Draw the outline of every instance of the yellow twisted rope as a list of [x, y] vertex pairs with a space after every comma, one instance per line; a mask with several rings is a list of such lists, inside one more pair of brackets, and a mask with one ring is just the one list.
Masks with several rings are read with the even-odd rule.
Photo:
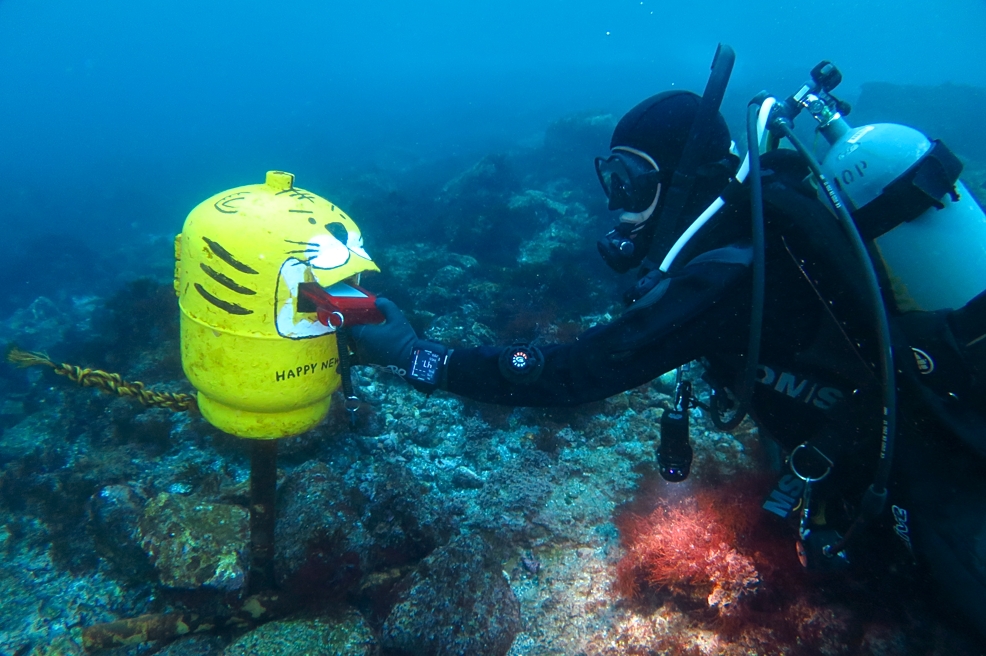
[[52, 368], [56, 374], [64, 376], [85, 387], [94, 387], [104, 392], [124, 397], [134, 398], [145, 406], [167, 408], [173, 411], [187, 411], [196, 408], [195, 396], [189, 394], [157, 392], [146, 389], [142, 382], [128, 382], [123, 380], [119, 374], [79, 367], [65, 363], [57, 364], [43, 353], [25, 351], [12, 346], [7, 352], [7, 360], [19, 367], [26, 367], [42, 365]]

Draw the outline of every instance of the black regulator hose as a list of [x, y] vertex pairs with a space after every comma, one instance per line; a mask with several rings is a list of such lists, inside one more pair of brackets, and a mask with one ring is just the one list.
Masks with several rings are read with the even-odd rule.
[[751, 222], [753, 255], [752, 264], [752, 289], [750, 327], [747, 351], [747, 358], [742, 386], [739, 396], [739, 408], [737, 415], [741, 417], [748, 412], [754, 391], [760, 352], [765, 296], [765, 236], [762, 191], [762, 183], [758, 127], [759, 110], [764, 98], [759, 96], [750, 101], [747, 112], [747, 132], [751, 205]]
[[776, 129], [793, 144], [824, 191], [856, 254], [863, 264], [866, 289], [869, 295], [877, 331], [880, 364], [883, 386], [883, 412], [881, 442], [877, 471], [873, 482], [864, 494], [859, 514], [842, 539], [823, 550], [828, 557], [837, 554], [844, 549], [860, 525], [874, 518], [882, 512], [887, 498], [887, 485], [890, 477], [896, 428], [896, 382], [889, 323], [885, 306], [875, 270], [865, 245], [851, 216], [833, 187], [821, 170], [817, 162], [805, 146], [792, 131], [789, 120], [782, 115], [771, 122], [771, 129]]

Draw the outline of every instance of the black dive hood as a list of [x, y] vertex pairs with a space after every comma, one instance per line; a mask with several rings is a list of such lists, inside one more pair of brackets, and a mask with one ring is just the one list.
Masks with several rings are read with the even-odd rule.
[[729, 45], [719, 43], [714, 57], [708, 81], [678, 164], [666, 191], [662, 192], [662, 205], [649, 221], [654, 235], [643, 263], [647, 270], [657, 269], [665, 255], [669, 252], [679, 236], [687, 226], [683, 224], [683, 212], [692, 197], [700, 169], [705, 162], [701, 161], [701, 154], [708, 151], [714, 133], [714, 127], [735, 60], [735, 53]]

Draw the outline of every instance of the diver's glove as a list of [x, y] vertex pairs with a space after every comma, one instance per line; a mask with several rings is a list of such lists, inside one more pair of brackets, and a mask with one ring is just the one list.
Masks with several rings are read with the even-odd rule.
[[354, 341], [358, 364], [379, 366], [387, 369], [402, 377], [422, 392], [430, 392], [439, 387], [445, 388], [446, 364], [451, 351], [440, 344], [419, 339], [411, 325], [396, 304], [385, 298], [377, 297], [376, 306], [384, 316], [386, 322], [379, 324], [359, 325], [351, 328], [351, 335]]

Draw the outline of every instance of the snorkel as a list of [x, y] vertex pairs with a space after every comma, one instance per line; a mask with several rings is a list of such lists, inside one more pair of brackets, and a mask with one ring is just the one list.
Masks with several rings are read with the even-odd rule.
[[[711, 137], [713, 124], [717, 117], [735, 60], [735, 54], [732, 48], [725, 44], [719, 44], [711, 66], [711, 72], [680, 158], [665, 192], [666, 197], [660, 215], [650, 218], [654, 223], [654, 236], [643, 264], [649, 269], [657, 268], [666, 274], [675, 257], [664, 257], [668, 264], [657, 265], [657, 258], [664, 254], [669, 254], [679, 232], [679, 223], [687, 203], [691, 199], [700, 168], [704, 163], [700, 155], [706, 151]], [[706, 222], [724, 203], [720, 197], [707, 209], [700, 214]]]

